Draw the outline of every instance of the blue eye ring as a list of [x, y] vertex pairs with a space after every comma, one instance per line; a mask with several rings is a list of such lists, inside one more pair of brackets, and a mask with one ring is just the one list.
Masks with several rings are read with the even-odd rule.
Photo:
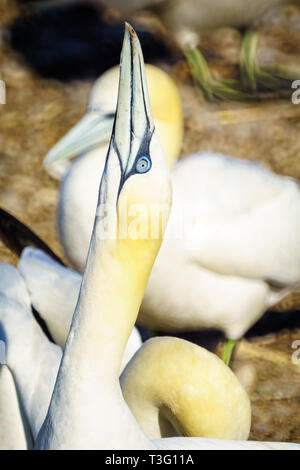
[[151, 161], [149, 157], [147, 156], [142, 156], [137, 160], [135, 168], [137, 173], [141, 173], [139, 174], [145, 173], [149, 171], [151, 167]]

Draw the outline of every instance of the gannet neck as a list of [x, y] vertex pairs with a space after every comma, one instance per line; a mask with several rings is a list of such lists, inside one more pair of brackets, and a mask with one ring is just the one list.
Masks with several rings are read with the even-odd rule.
[[[118, 241], [102, 241], [97, 238], [97, 223], [92, 236], [90, 251], [78, 301], [46, 420], [42, 428], [42, 434], [37, 441], [37, 445], [42, 448], [149, 448], [150, 443], [135, 421], [123, 399], [118, 379], [123, 351], [137, 316], [149, 267], [141, 268], [137, 274], [135, 270], [135, 262], [126, 264], [120, 255], [121, 248]], [[137, 276], [141, 276], [134, 293], [131, 286]]]
[[160, 437], [182, 436], [246, 440], [249, 436], [251, 421], [251, 407], [249, 397], [233, 372], [215, 355], [193, 343], [174, 337], [156, 337], [144, 343], [135, 356], [134, 360], [127, 365], [120, 378], [120, 382], [125, 400], [147, 436], [153, 439]]
[[[81, 356], [81, 351], [85, 352], [85, 361], [95, 363], [100, 375], [105, 374], [106, 382], [114, 383], [118, 379], [123, 352], [137, 317], [139, 309], [155, 257], [155, 252], [159, 249], [158, 242], [152, 244], [147, 240], [101, 240], [97, 238], [97, 223], [91, 239], [90, 255], [95, 253], [95, 256], [89, 256], [83, 279], [79, 298], [72, 323], [73, 332], [69, 338], [66, 353], [74, 358], [74, 351], [68, 351], [74, 341], [73, 336], [76, 336], [76, 344]], [[102, 361], [98, 363], [100, 357], [109, 357], [109, 361]], [[153, 258], [149, 254], [149, 248], [152, 248]]]

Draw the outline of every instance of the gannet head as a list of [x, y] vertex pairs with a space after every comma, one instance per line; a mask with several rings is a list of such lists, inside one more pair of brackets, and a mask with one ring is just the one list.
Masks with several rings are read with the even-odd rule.
[[[104, 73], [94, 84], [89, 96], [87, 113], [47, 154], [44, 161], [45, 167], [50, 169], [52, 163], [62, 160], [68, 160], [81, 154], [88, 152], [109, 141], [113, 124], [117, 101], [119, 80], [119, 67], [115, 66]], [[145, 67], [150, 100], [156, 128], [169, 166], [178, 158], [182, 142], [183, 128], [183, 116], [179, 92], [174, 82], [168, 74], [158, 67], [148, 64]]]
[[128, 249], [128, 259], [133, 259], [132, 256], [149, 256], [153, 249], [155, 255], [160, 246], [164, 228], [168, 218], [171, 201], [171, 190], [169, 173], [164, 154], [159, 142], [152, 115], [145, 76], [143, 57], [139, 41], [135, 32], [127, 23], [125, 33], [121, 57], [119, 89], [116, 113], [104, 170], [100, 186], [99, 197], [95, 227], [97, 237], [118, 240], [117, 246], [122, 248], [122, 258]]

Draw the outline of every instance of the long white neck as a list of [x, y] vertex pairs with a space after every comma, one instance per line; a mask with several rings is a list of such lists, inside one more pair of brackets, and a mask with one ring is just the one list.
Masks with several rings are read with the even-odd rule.
[[93, 231], [87, 264], [78, 301], [47, 416], [37, 440], [37, 448], [118, 449], [140, 449], [151, 448], [151, 444], [138, 425], [124, 401], [119, 384], [119, 372], [122, 355], [127, 341], [136, 319], [145, 287], [160, 243], [149, 240], [100, 240], [97, 235], [98, 225], [97, 219]]

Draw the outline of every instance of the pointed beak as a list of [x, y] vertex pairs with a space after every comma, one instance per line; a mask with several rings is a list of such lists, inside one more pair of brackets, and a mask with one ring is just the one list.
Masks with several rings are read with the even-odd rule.
[[118, 155], [120, 162], [122, 175], [120, 189], [124, 182], [131, 174], [135, 172], [135, 166], [137, 159], [146, 154], [149, 155], [149, 147], [152, 136], [154, 130], [154, 126], [146, 80], [143, 56], [140, 44], [137, 35], [131, 26], [125, 23], [125, 32], [121, 56], [119, 90], [115, 120], [111, 140], [110, 146], [113, 146]]
[[67, 160], [93, 149], [109, 141], [113, 124], [114, 114], [109, 114], [101, 113], [101, 111], [88, 111], [83, 117], [47, 154], [44, 161], [44, 166], [47, 167], [59, 160]]

